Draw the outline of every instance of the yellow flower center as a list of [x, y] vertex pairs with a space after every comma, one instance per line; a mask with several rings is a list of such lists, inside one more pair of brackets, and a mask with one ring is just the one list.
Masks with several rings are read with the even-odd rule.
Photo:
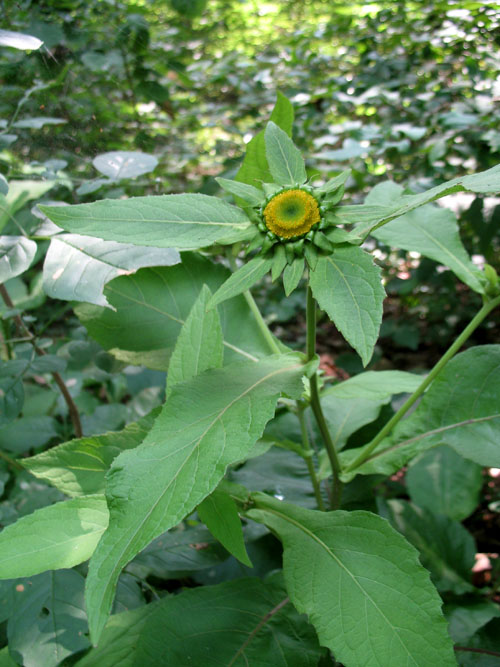
[[281, 238], [289, 238], [303, 235], [310, 231], [311, 227], [320, 221], [320, 213], [317, 201], [312, 195], [303, 190], [296, 189], [292, 189], [283, 192], [273, 197], [266, 206], [263, 212], [265, 223], [268, 229]]

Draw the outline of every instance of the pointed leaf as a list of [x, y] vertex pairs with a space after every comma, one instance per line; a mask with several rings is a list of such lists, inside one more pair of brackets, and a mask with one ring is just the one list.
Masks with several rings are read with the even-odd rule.
[[109, 307], [109, 303], [103, 293], [104, 285], [119, 275], [134, 273], [139, 268], [151, 266], [171, 266], [181, 261], [178, 251], [172, 248], [155, 248], [105, 241], [75, 234], [60, 234], [53, 238], [46, 255], [43, 270], [44, 291], [53, 298], [87, 302], [102, 306]]
[[368, 371], [361, 373], [327, 388], [322, 394], [322, 398], [332, 395], [339, 398], [348, 399], [364, 398], [374, 400], [384, 399], [400, 393], [412, 393], [416, 390], [423, 380], [424, 376], [402, 371], [389, 371]]
[[139, 448], [121, 454], [113, 463], [107, 478], [107, 494], [110, 510], [110, 526], [104, 534], [90, 563], [86, 597], [92, 638], [97, 643], [109, 613], [119, 572], [138, 552], [163, 532], [176, 525], [215, 489], [230, 464], [246, 458], [255, 442], [261, 435], [265, 425], [274, 414], [276, 402], [282, 392], [296, 398], [302, 394], [302, 377], [305, 370], [298, 355], [291, 354], [268, 357], [257, 362], [243, 362], [212, 370], [176, 386], [149, 434]]
[[248, 290], [262, 278], [271, 268], [273, 259], [257, 256], [252, 259], [241, 266], [236, 272], [232, 274], [213, 296], [208, 305], [208, 308], [212, 308], [221, 303]]
[[69, 500], [45, 507], [19, 519], [16, 523], [7, 526], [0, 534], [0, 578], [5, 579], [32, 576], [46, 571], [73, 567], [89, 559], [108, 523], [108, 511], [104, 496], [92, 496]]
[[369, 362], [378, 337], [382, 314], [382, 306], [385, 293], [380, 277], [380, 270], [369, 255], [359, 248], [350, 246], [336, 248], [331, 256], [320, 258], [314, 271], [310, 271], [310, 284], [315, 298], [320, 306], [328, 315], [353, 348], [360, 354], [364, 365]]
[[139, 176], [150, 172], [154, 170], [158, 164], [158, 160], [155, 156], [136, 151], [112, 151], [96, 156], [93, 160], [94, 167], [100, 172], [109, 178], [115, 180], [119, 180], [129, 178], [135, 178]]
[[195, 302], [187, 319], [180, 332], [170, 361], [167, 378], [167, 399], [175, 384], [192, 378], [211, 368], [222, 368], [224, 351], [223, 342], [223, 335], [219, 315], [215, 308], [207, 312], [207, 305], [212, 296], [209, 288], [204, 285], [198, 298]]
[[[452, 447], [458, 454], [483, 466], [500, 467], [500, 408], [498, 400], [500, 393], [500, 345], [484, 345], [471, 348], [459, 354], [448, 363], [429, 388], [417, 408], [410, 416], [398, 423], [391, 435], [383, 440], [369, 458], [359, 467], [344, 476], [346, 482], [356, 474], [393, 474], [419, 453], [442, 444]], [[347, 451], [340, 456], [344, 467], [356, 459], [365, 448], [358, 448]]]
[[219, 177], [215, 179], [224, 190], [247, 202], [253, 206], [259, 206], [265, 199], [265, 195], [262, 190], [260, 190], [248, 184]]
[[68, 206], [39, 206], [40, 210], [53, 222], [67, 231], [117, 242], [162, 248], [194, 249], [204, 247], [217, 242], [231, 243], [248, 238], [249, 232], [254, 233], [254, 226], [250, 223], [242, 210], [215, 197], [199, 194], [170, 195], [138, 197], [125, 200], [103, 200], [92, 203]]
[[283, 282], [285, 293], [287, 297], [293, 292], [298, 285], [304, 273], [304, 259], [301, 257], [295, 259], [291, 264], [287, 264], [283, 273]]
[[274, 181], [282, 185], [292, 185], [305, 183], [307, 176], [304, 161], [300, 152], [295, 146], [289, 136], [273, 122], [271, 120], [267, 126], [265, 132], [266, 157]]
[[337, 511], [328, 513], [303, 509], [261, 494], [253, 494], [257, 509], [247, 512], [250, 517], [264, 523], [278, 535], [284, 546], [284, 570], [286, 586], [292, 601], [300, 613], [306, 613], [316, 629], [321, 644], [331, 649], [337, 661], [350, 665], [398, 667], [402, 665], [418, 664], [456, 666], [451, 640], [447, 634], [447, 625], [440, 609], [441, 601], [426, 572], [419, 562], [416, 551], [384, 519], [365, 511]]
[[197, 509], [198, 514], [200, 518], [217, 540], [234, 556], [242, 563], [249, 567], [253, 567], [246, 550], [243, 535], [241, 523], [236, 505], [233, 499], [226, 493], [217, 489], [204, 499]]
[[5, 282], [10, 279], [23, 273], [30, 265], [35, 255], [37, 248], [36, 242], [21, 236], [0, 236], [0, 284]]

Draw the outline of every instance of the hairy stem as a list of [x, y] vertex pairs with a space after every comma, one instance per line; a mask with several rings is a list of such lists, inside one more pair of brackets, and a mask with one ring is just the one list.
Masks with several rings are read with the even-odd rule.
[[[337, 509], [340, 505], [343, 485], [340, 479], [340, 475], [341, 469], [335, 446], [331, 437], [322, 409], [319, 396], [317, 372], [310, 377], [310, 394], [311, 406], [323, 440], [332, 469], [333, 477], [332, 509]], [[316, 304], [310, 286], [308, 286], [307, 293], [306, 318], [307, 322], [306, 352], [308, 361], [314, 357], [316, 344]]]
[[349, 472], [360, 466], [363, 462], [367, 460], [380, 443], [392, 430], [425, 391], [449, 361], [458, 351], [475, 330], [495, 307], [500, 304], [500, 296], [485, 303], [475, 316], [433, 368], [417, 389], [407, 400], [386, 424], [366, 448], [344, 471]]
[[[68, 390], [64, 381], [59, 373], [54, 371], [51, 375], [59, 388], [68, 408], [74, 431], [76, 437], [81, 437], [83, 436], [79, 412]], [[48, 354], [36, 344], [36, 339], [18, 314], [13, 318], [20, 336], [25, 336], [32, 345], [35, 351], [40, 357]], [[0, 284], [0, 294], [4, 302], [9, 309], [15, 307], [5, 286]]]
[[303, 409], [303, 407], [298, 403], [298, 418], [300, 423], [302, 438], [302, 444], [305, 455], [304, 456], [308, 469], [309, 475], [311, 479], [318, 508], [321, 512], [326, 510], [323, 499], [321, 495], [320, 485], [312, 459], [313, 451], [310, 444]]

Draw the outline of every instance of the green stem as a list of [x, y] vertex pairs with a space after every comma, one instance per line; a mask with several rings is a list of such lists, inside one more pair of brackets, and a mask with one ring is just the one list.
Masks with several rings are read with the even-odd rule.
[[485, 303], [475, 316], [442, 357], [423, 381], [417, 389], [407, 400], [386, 424], [366, 448], [350, 465], [345, 468], [345, 472], [350, 472], [358, 467], [367, 460], [380, 443], [392, 430], [396, 425], [421, 396], [449, 361], [458, 351], [476, 329], [493, 309], [500, 304], [500, 296]]
[[25, 471], [25, 469], [17, 460], [11, 457], [2, 451], [0, 449], [0, 458], [4, 460], [7, 464], [16, 469]]
[[[331, 437], [322, 409], [319, 396], [317, 372], [310, 377], [310, 396], [311, 406], [323, 440], [332, 469], [333, 477], [332, 509], [337, 509], [340, 505], [343, 485], [340, 479], [340, 475], [341, 469], [335, 446]], [[309, 361], [315, 356], [316, 338], [316, 304], [310, 286], [308, 286], [307, 293], [306, 315], [307, 325], [306, 349], [307, 359]]]
[[[280, 354], [281, 351], [277, 343], [267, 325], [250, 291], [246, 290], [243, 295], [263, 335], [271, 350], [275, 354]], [[235, 259], [230, 248], [226, 254], [231, 268], [233, 272], [237, 270], [236, 260]]]
[[321, 493], [320, 484], [316, 472], [312, 458], [313, 454], [313, 451], [310, 445], [307, 429], [302, 406], [298, 403], [298, 418], [300, 423], [302, 438], [302, 444], [304, 452], [304, 459], [306, 462], [308, 469], [309, 475], [311, 479], [317, 504], [319, 510], [325, 511], [325, 505]]

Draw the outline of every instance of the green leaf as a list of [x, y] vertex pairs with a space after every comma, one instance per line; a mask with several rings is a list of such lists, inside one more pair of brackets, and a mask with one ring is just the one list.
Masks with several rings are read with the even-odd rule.
[[[24, 402], [24, 388], [20, 376], [16, 377], [7, 377], [0, 380], [0, 426], [3, 426], [14, 420], [22, 410]], [[0, 361], [0, 367], [3, 365]]]
[[114, 461], [107, 478], [106, 493], [110, 508], [110, 524], [99, 544], [90, 563], [86, 597], [92, 638], [97, 642], [112, 604], [115, 586], [121, 569], [142, 549], [161, 533], [176, 525], [215, 489], [230, 464], [245, 458], [274, 412], [276, 402], [281, 393], [297, 398], [302, 394], [302, 379], [305, 369], [298, 354], [271, 356], [257, 362], [243, 362], [212, 370], [176, 386], [149, 434], [138, 448], [123, 453]]
[[103, 294], [103, 289], [105, 284], [120, 275], [133, 273], [139, 268], [153, 266], [171, 266], [182, 261], [177, 250], [170, 248], [154, 248], [100, 240], [75, 234], [60, 234], [53, 238], [46, 255], [43, 270], [43, 284], [45, 292], [53, 298], [87, 302], [102, 306], [109, 307], [109, 303]]
[[417, 553], [386, 521], [366, 511], [336, 511], [327, 513], [303, 509], [261, 494], [253, 494], [257, 509], [247, 512], [248, 516], [266, 525], [279, 536], [284, 546], [283, 566], [287, 589], [293, 603], [300, 613], [306, 613], [317, 631], [320, 643], [332, 651], [336, 660], [347, 665], [398, 667], [402, 665], [456, 665], [451, 642], [447, 635], [446, 624], [440, 610], [441, 601], [428, 576], [418, 561]]
[[236, 271], [232, 274], [213, 296], [208, 305], [208, 308], [213, 308], [220, 303], [240, 294], [249, 289], [255, 284], [270, 270], [273, 261], [272, 258], [266, 258], [257, 256], [245, 263]]
[[233, 499], [226, 493], [217, 489], [205, 498], [197, 508], [198, 515], [205, 524], [212, 534], [226, 549], [242, 563], [249, 567], [253, 567], [248, 555], [245, 546], [240, 518], [239, 517], [237, 507]]
[[59, 437], [59, 433], [56, 420], [52, 417], [46, 416], [35, 416], [33, 417], [21, 417], [10, 423], [3, 426], [0, 432], [0, 448], [17, 454], [23, 454], [34, 448], [40, 447], [46, 444], [54, 437]]
[[448, 446], [441, 446], [424, 453], [421, 457], [413, 461], [408, 470], [405, 478], [407, 487], [411, 500], [416, 504], [436, 514], [441, 514], [460, 521], [468, 517], [476, 508], [480, 501], [480, 495], [483, 484], [482, 466], [465, 459]]
[[264, 667], [270, 665], [301, 667], [316, 667], [322, 652], [319, 647], [313, 630], [304, 617], [300, 617], [286, 600], [286, 594], [281, 587], [252, 578], [245, 578], [216, 585], [187, 590], [178, 595], [165, 598], [146, 622], [137, 646], [135, 664], [151, 667], [162, 667], [166, 665], [188, 665], [208, 667], [217, 667], [224, 665], [235, 667]]
[[343, 222], [350, 223], [357, 223], [352, 233], [352, 238], [363, 238], [368, 234], [384, 224], [425, 204], [429, 203], [447, 195], [462, 191], [470, 191], [485, 194], [492, 194], [500, 192], [500, 164], [492, 168], [474, 175], [458, 177], [425, 192], [414, 195], [401, 195], [398, 200], [386, 205], [382, 204], [374, 205], [368, 204], [339, 207], [336, 212]]
[[342, 172], [338, 175], [330, 179], [322, 186], [315, 188], [315, 193], [327, 193], [334, 192], [344, 185], [350, 176], [352, 171], [353, 170], [349, 169]]
[[370, 361], [379, 332], [382, 316], [382, 306], [385, 295], [380, 276], [381, 271], [373, 262], [372, 257], [359, 248], [350, 246], [336, 248], [332, 256], [320, 257], [314, 271], [310, 271], [310, 286], [319, 305], [328, 315], [353, 348], [361, 355], [364, 366]]
[[296, 289], [304, 273], [304, 259], [301, 257], [295, 259], [291, 264], [287, 264], [283, 273], [283, 282], [285, 293], [287, 297]]
[[17, 667], [18, 663], [13, 660], [10, 656], [8, 646], [6, 646], [0, 650], [0, 667]]
[[[183, 253], [181, 264], [172, 267], [140, 270], [133, 276], [124, 276], [117, 278], [106, 286], [104, 293], [116, 312], [90, 305], [79, 305], [76, 309], [77, 315], [93, 337], [106, 349], [121, 360], [161, 370], [167, 370], [170, 357], [179, 333], [203, 285], [207, 285], [213, 294], [231, 274], [225, 268], [199, 256]], [[243, 296], [239, 296], [222, 304], [219, 309], [224, 335], [225, 362], [258, 358], [269, 354], [269, 346]]]
[[7, 630], [8, 641], [11, 655], [15, 660], [26, 667], [57, 667], [66, 657], [89, 647], [89, 641], [86, 635], [87, 627], [83, 595], [84, 577], [74, 570], [61, 570], [53, 572], [47, 572], [28, 579], [21, 579], [16, 582], [13, 612], [9, 619]]
[[307, 179], [304, 161], [300, 152], [295, 146], [289, 136], [273, 122], [271, 120], [266, 127], [265, 132], [265, 139], [266, 157], [274, 182], [285, 185], [303, 184]]
[[[452, 359], [433, 382], [415, 411], [408, 417], [397, 424], [391, 436], [385, 438], [367, 460], [362, 465], [342, 478], [347, 481], [357, 474], [393, 474], [419, 453], [442, 444], [452, 447], [458, 454], [483, 466], [500, 467], [500, 449], [498, 445], [500, 434], [500, 411], [498, 400], [500, 393], [500, 345], [484, 345], [466, 350]], [[345, 452], [340, 457], [344, 468], [358, 457], [364, 448], [357, 448]]]
[[217, 182], [224, 190], [249, 203], [253, 206], [259, 206], [265, 199], [264, 193], [260, 190], [248, 184], [219, 177], [215, 179]]
[[388, 518], [392, 524], [420, 553], [420, 559], [422, 563], [431, 573], [431, 577], [438, 590], [442, 592], [451, 591], [459, 595], [474, 590], [471, 582], [472, 570], [475, 560], [476, 546], [473, 538], [461, 524], [444, 516], [439, 516], [402, 500], [390, 500], [386, 502], [389, 510]]
[[5, 528], [0, 534], [0, 578], [6, 579], [32, 576], [46, 571], [73, 567], [89, 559], [108, 523], [108, 511], [104, 496], [92, 496], [65, 501], [40, 509]]
[[75, 667], [134, 667], [137, 643], [148, 619], [157, 608], [158, 601], [129, 611], [111, 616], [104, 630], [98, 647], [94, 647], [81, 659], [77, 661]]
[[46, 481], [70, 497], [104, 493], [105, 483], [105, 475], [113, 460], [118, 454], [127, 449], [133, 449], [141, 443], [151, 428], [160, 409], [156, 409], [137, 422], [129, 424], [121, 432], [113, 432], [98, 436], [75, 439], [59, 445], [28, 459], [22, 459], [21, 463], [35, 476]]
[[223, 335], [218, 310], [207, 311], [207, 305], [212, 296], [208, 287], [204, 285], [198, 298], [195, 302], [188, 317], [179, 334], [170, 362], [167, 378], [167, 399], [175, 384], [192, 378], [211, 368], [222, 368], [224, 351], [223, 344]]
[[24, 237], [18, 236], [0, 236], [0, 284], [5, 282], [10, 279], [23, 273], [30, 265], [34, 258], [37, 248], [37, 244], [33, 241]]
[[[235, 178], [238, 181], [249, 184], [253, 186], [260, 186], [261, 183], [271, 183], [273, 179], [267, 162], [264, 135], [264, 131], [260, 131], [247, 145], [246, 152], [243, 162]], [[275, 106], [271, 114], [270, 119], [291, 137], [294, 114], [293, 107], [287, 98], [278, 91]]]
[[154, 170], [158, 164], [158, 160], [155, 156], [136, 151], [112, 151], [96, 156], [92, 162], [95, 168], [104, 175], [113, 180], [136, 178], [141, 175], [148, 173]]
[[117, 242], [161, 248], [196, 249], [211, 245], [216, 242], [231, 243], [248, 238], [250, 231], [253, 235], [254, 228], [242, 210], [215, 197], [199, 194], [179, 194], [175, 195], [148, 196], [132, 198], [125, 200], [103, 200], [92, 203], [68, 206], [39, 206], [40, 210], [53, 222], [67, 231]]
[[330, 396], [334, 396], [338, 398], [349, 399], [363, 398], [374, 400], [384, 399], [400, 393], [414, 393], [425, 377], [408, 372], [387, 370], [389, 371], [367, 371], [354, 376], [344, 381], [329, 387], [322, 392], [322, 399]]
[[475, 633], [493, 618], [500, 616], [500, 607], [489, 600], [473, 598], [471, 599], [463, 598], [459, 601], [445, 604], [443, 610], [449, 623], [449, 629], [450, 635], [456, 644], [466, 645]]
[[[450, 268], [459, 278], [476, 292], [484, 293], [484, 287], [482, 281], [482, 272], [474, 266], [460, 240], [456, 218], [452, 211], [434, 206], [428, 205], [402, 216], [373, 232], [375, 238], [390, 246], [418, 252]], [[386, 200], [390, 198], [395, 190], [398, 194], [404, 189], [391, 182], [376, 187], [367, 198], [367, 202], [372, 203], [372, 197], [374, 193]]]

